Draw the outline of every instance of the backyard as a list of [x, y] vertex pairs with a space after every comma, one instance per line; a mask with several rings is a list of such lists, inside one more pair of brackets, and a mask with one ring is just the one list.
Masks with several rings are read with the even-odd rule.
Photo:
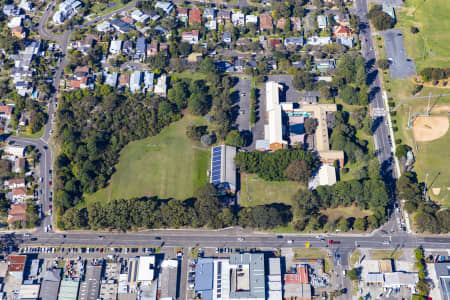
[[179, 121], [162, 130], [159, 135], [130, 143], [122, 150], [119, 161], [116, 167], [116, 171], [112, 177], [109, 186], [87, 197], [88, 201], [108, 201], [112, 199], [146, 196], [158, 196], [162, 198], [173, 198], [183, 200], [193, 196], [196, 189], [207, 182], [207, 172], [210, 160], [210, 153], [208, 149], [204, 149], [187, 138], [185, 132], [187, 125], [191, 123], [200, 124], [202, 119], [187, 115]]

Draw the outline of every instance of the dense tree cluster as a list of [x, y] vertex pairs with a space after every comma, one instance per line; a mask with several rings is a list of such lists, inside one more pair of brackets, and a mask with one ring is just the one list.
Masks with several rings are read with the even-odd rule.
[[417, 282], [416, 287], [418, 291], [420, 296], [425, 298], [426, 299], [430, 291], [430, 287], [426, 280], [425, 281], [426, 275], [426, 268], [423, 250], [422, 248], [418, 248], [414, 250], [415, 259], [416, 261], [414, 265], [418, 272], [419, 281]]
[[265, 153], [259, 151], [245, 152], [238, 152], [235, 158], [236, 164], [241, 172], [254, 173], [263, 179], [270, 181], [282, 181], [287, 179], [285, 171], [292, 161], [305, 161], [308, 167], [304, 169], [305, 173], [302, 177], [309, 178], [316, 169], [317, 169], [319, 162], [317, 158], [313, 153], [305, 151], [299, 148], [291, 148], [289, 149], [283, 149], [275, 152]]
[[446, 79], [450, 77], [450, 68], [445, 69], [443, 68], [434, 68], [428, 67], [420, 71], [420, 75], [421, 75], [423, 80], [426, 81], [431, 81], [431, 80], [435, 81], [443, 79]]
[[270, 229], [278, 226], [287, 225], [292, 219], [292, 213], [289, 206], [282, 204], [273, 204], [271, 205], [261, 205], [253, 207], [248, 207], [241, 209], [238, 215], [239, 225], [245, 227], [257, 228], [264, 229]]
[[[389, 199], [384, 182], [379, 178], [378, 174], [374, 174], [373, 176], [364, 180], [340, 181], [331, 186], [320, 186], [314, 191], [300, 189], [293, 198], [293, 211], [295, 218], [294, 225], [299, 230], [303, 230], [307, 228], [311, 230], [317, 230], [322, 228], [328, 230], [339, 229], [346, 232], [350, 227], [355, 227], [363, 232], [368, 224], [372, 228], [376, 228], [386, 220], [386, 209]], [[320, 211], [329, 208], [335, 208], [339, 206], [350, 206], [354, 205], [361, 209], [370, 209], [374, 213], [368, 217], [359, 219], [341, 219], [336, 222], [330, 223], [325, 215], [321, 215]]]
[[368, 98], [369, 90], [366, 84], [367, 78], [366, 67], [364, 58], [360, 55], [350, 54], [345, 54], [340, 59], [337, 68], [337, 76], [333, 79], [334, 83], [340, 90], [339, 95], [345, 103], [352, 105], [368, 105]]
[[[120, 151], [128, 142], [157, 134], [161, 129], [180, 117], [174, 105], [162, 105], [165, 99], [135, 94], [118, 94], [106, 86], [98, 85], [94, 91], [85, 90], [63, 93], [59, 102], [57, 130], [56, 139], [61, 150], [56, 158], [55, 166], [57, 174], [55, 184], [57, 191], [55, 199], [55, 205], [60, 216], [67, 209], [81, 202], [83, 193], [91, 193], [105, 186], [108, 180], [114, 171], [114, 166], [117, 162]], [[166, 110], [163, 115], [158, 110], [163, 106]]]
[[377, 30], [386, 30], [394, 27], [395, 23], [394, 19], [392, 18], [386, 13], [382, 10], [382, 6], [380, 5], [375, 5], [373, 6], [372, 6], [367, 15], [367, 16], [370, 20]]
[[416, 173], [412, 172], [404, 172], [397, 182], [397, 196], [399, 200], [405, 200], [404, 208], [411, 214], [415, 213], [414, 221], [419, 232], [445, 233], [450, 232], [450, 211], [446, 210], [441, 210], [433, 201], [425, 201], [422, 196], [422, 192], [423, 186], [418, 181]]
[[37, 132], [44, 127], [48, 117], [43, 108], [38, 102], [18, 96], [19, 97], [14, 97], [15, 103], [15, 108], [11, 117], [11, 121], [10, 125], [14, 128], [17, 128], [19, 123], [20, 118], [23, 113], [28, 112], [29, 114], [29, 121], [27, 125], [30, 129], [31, 133]]
[[[334, 150], [344, 150], [346, 160], [352, 163], [358, 161], [363, 161], [361, 160], [369, 161], [369, 155], [367, 152], [367, 141], [358, 139], [356, 135], [356, 131], [355, 127], [349, 124], [348, 119], [348, 113], [339, 111], [335, 113], [335, 121], [332, 127], [332, 132], [330, 140], [331, 144], [331, 148]], [[371, 126], [371, 122], [368, 122], [367, 126]]]

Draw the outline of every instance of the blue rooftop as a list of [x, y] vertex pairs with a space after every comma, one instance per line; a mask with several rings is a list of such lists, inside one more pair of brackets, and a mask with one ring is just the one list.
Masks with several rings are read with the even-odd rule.
[[212, 293], [213, 285], [213, 270], [214, 266], [213, 259], [211, 258], [199, 258], [196, 266], [195, 291], [206, 291], [210, 290]]

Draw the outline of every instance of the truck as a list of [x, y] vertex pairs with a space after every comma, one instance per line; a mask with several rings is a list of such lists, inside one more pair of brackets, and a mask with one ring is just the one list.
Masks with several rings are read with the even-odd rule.
[[340, 241], [329, 240], [328, 243], [330, 245], [336, 245], [340, 244]]

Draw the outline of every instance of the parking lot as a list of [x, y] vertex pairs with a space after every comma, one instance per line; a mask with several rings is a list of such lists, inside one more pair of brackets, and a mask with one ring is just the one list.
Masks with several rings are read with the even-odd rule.
[[292, 76], [290, 75], [271, 75], [273, 76], [268, 76], [268, 81], [273, 81], [277, 82], [283, 86], [282, 92], [281, 90], [280, 92], [280, 102], [298, 102], [298, 101], [302, 94], [296, 91], [292, 84]]
[[390, 62], [389, 71], [390, 77], [394, 79], [398, 79], [407, 78], [411, 76], [416, 74], [415, 66], [414, 61], [406, 56], [406, 51], [404, 46], [403, 35], [401, 30], [389, 30], [382, 33], [385, 43], [386, 56]]
[[236, 93], [237, 102], [233, 108], [233, 112], [236, 116], [235, 123], [236, 126], [239, 131], [250, 130], [250, 98], [251, 80], [245, 79], [240, 79], [234, 88]]

